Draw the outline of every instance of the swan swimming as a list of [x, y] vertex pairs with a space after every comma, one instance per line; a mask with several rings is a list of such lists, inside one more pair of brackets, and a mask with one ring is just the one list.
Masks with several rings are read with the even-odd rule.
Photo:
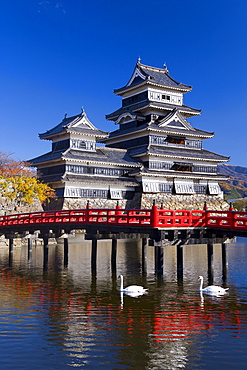
[[120, 281], [120, 292], [123, 292], [131, 296], [135, 296], [140, 295], [146, 293], [148, 289], [141, 287], [143, 286], [133, 285], [129, 286], [125, 288], [123, 288], [123, 275], [119, 275]]
[[200, 279], [200, 283], [199, 290], [201, 294], [202, 292], [211, 295], [222, 295], [226, 293], [229, 289], [230, 288], [223, 288], [219, 286], [213, 285], [208, 286], [204, 288], [202, 288], [203, 284], [203, 276], [199, 276], [198, 279], [199, 281]]

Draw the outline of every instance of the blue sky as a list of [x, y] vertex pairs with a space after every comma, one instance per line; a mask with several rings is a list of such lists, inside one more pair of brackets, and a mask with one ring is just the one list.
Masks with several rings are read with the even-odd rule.
[[246, 68], [247, 56], [247, 0], [154, 0], [150, 1], [130, 0], [119, 1], [105, 0], [37, 0], [0, 0], [0, 45], [1, 49], [0, 62], [0, 120], [1, 136], [0, 151], [11, 153], [14, 158], [25, 160], [38, 156], [50, 150], [51, 142], [38, 139], [38, 135], [53, 127], [61, 121], [65, 113], [71, 116], [79, 113], [83, 106], [91, 122], [101, 130], [110, 131], [117, 129], [114, 123], [106, 120], [105, 116], [121, 106], [121, 98], [113, 95], [113, 90], [124, 86], [130, 78], [139, 55], [143, 64], [159, 67], [166, 63], [171, 76], [180, 82], [193, 86], [193, 90], [185, 95], [185, 104], [194, 108], [202, 109], [202, 115], [189, 120], [194, 127], [215, 133], [215, 138], [204, 141], [204, 148], [217, 153], [231, 157], [230, 164], [247, 167], [247, 88]]

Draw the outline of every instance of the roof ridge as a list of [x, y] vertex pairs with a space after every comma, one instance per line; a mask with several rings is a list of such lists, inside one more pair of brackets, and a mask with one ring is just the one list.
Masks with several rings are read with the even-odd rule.
[[145, 65], [139, 62], [137, 62], [137, 64], [138, 66], [146, 68], [150, 70], [158, 71], [164, 73], [169, 74], [167, 68], [152, 67], [152, 66]]

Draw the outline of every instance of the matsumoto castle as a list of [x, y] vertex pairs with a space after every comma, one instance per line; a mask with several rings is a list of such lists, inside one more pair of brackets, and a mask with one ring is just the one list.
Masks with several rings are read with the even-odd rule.
[[88, 200], [93, 208], [115, 208], [117, 201], [122, 208], [151, 208], [154, 199], [166, 209], [202, 209], [205, 201], [210, 209], [227, 209], [228, 205], [223, 199], [222, 192], [218, 182], [227, 178], [219, 174], [216, 167], [220, 163], [227, 162], [230, 158], [203, 149], [204, 140], [212, 138], [215, 134], [192, 127], [188, 119], [201, 114], [201, 110], [192, 108], [184, 104], [184, 94], [192, 90], [191, 86], [178, 82], [170, 76], [167, 68], [157, 68], [144, 65], [138, 60], [131, 78], [125, 86], [115, 90], [114, 94], [122, 96], [122, 106], [106, 116], [107, 120], [112, 120], [118, 125], [118, 129], [110, 133], [99, 130], [88, 118], [84, 111], [72, 117], [65, 116], [61, 123], [39, 135], [40, 139], [52, 140], [51, 151], [29, 161], [33, 166], [37, 167], [39, 179], [55, 189], [58, 199], [48, 204], [49, 209], [66, 209], [85, 208]]

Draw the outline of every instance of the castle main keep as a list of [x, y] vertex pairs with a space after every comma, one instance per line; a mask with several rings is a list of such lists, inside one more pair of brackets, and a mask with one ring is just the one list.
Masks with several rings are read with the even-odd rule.
[[225, 201], [218, 181], [225, 181], [226, 177], [218, 173], [217, 164], [229, 161], [229, 158], [203, 149], [204, 140], [212, 138], [215, 134], [192, 127], [188, 119], [201, 114], [200, 110], [192, 108], [184, 104], [184, 94], [192, 90], [191, 86], [180, 83], [171, 77], [166, 67], [157, 68], [144, 65], [138, 60], [131, 78], [125, 86], [113, 91], [122, 98], [122, 106], [117, 110], [107, 115], [106, 119], [114, 121], [118, 129], [109, 133], [97, 129], [83, 110], [79, 114], [72, 117], [65, 117], [58, 125], [39, 135], [40, 139], [52, 140], [51, 151], [29, 161], [33, 166], [37, 167], [39, 180], [48, 183], [56, 190], [57, 198], [46, 206], [50, 209], [66, 209], [85, 208], [88, 200], [93, 208], [115, 208], [117, 201], [121, 208], [151, 208], [154, 199], [168, 209], [202, 209], [205, 201], [210, 209], [229, 209]]

